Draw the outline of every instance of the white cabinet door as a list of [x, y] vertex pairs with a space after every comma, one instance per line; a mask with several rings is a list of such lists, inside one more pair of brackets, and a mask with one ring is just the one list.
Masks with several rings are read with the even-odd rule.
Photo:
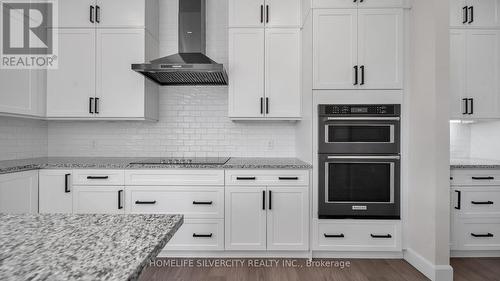
[[0, 213], [11, 213], [15, 214], [26, 213], [38, 213], [38, 171], [33, 170], [30, 171], [6, 174], [0, 175]]
[[72, 203], [73, 190], [71, 180], [72, 170], [39, 170], [39, 213], [72, 213]]
[[145, 2], [150, 0], [97, 0], [96, 13], [97, 28], [137, 27], [138, 28], [145, 28]]
[[290, 250], [303, 251], [308, 250], [309, 240], [309, 220], [308, 187], [295, 187], [291, 188], [283, 187], [279, 187], [273, 188], [269, 187], [268, 197], [267, 226], [267, 250]]
[[357, 64], [357, 9], [323, 9], [321, 10], [314, 10], [313, 51], [313, 85], [314, 89], [353, 89], [357, 87], [354, 84], [354, 68]]
[[133, 117], [140, 118], [144, 118], [145, 110], [144, 100], [145, 90], [144, 86], [145, 81], [143, 76], [139, 75], [131, 69], [131, 64], [143, 61], [145, 52], [144, 47], [145, 29], [97, 29], [97, 53], [96, 71], [97, 83], [96, 98], [98, 98], [97, 108], [95, 109], [96, 117], [109, 118]]
[[240, 187], [230, 186], [225, 188], [225, 250], [266, 250], [266, 206], [265, 201], [266, 187]]
[[228, 4], [229, 16], [228, 23], [229, 27], [260, 27], [264, 26], [265, 18], [265, 7], [264, 0], [229, 0]]
[[459, 27], [461, 27], [469, 24], [467, 23], [466, 19], [466, 13], [468, 18], [468, 12], [466, 9], [467, 4], [465, 0], [451, 0], [449, 1], [450, 9], [450, 26]]
[[450, 99], [450, 110], [452, 119], [457, 119], [466, 118], [470, 115], [465, 114], [465, 103], [463, 100], [465, 96], [466, 66], [466, 30], [462, 29], [451, 29], [450, 32]]
[[300, 14], [301, 0], [266, 0], [266, 27], [300, 27]]
[[358, 9], [358, 62], [360, 69], [360, 87], [364, 89], [402, 89], [403, 85], [403, 67], [404, 49], [403, 44], [404, 40], [403, 35], [403, 13], [402, 9]]
[[466, 6], [467, 4], [469, 8], [468, 22], [467, 25], [477, 27], [500, 27], [500, 0], [467, 0]]
[[51, 70], [47, 70], [47, 117], [92, 117], [90, 98], [94, 98], [95, 94], [95, 29], [57, 29], [59, 36], [59, 61], [58, 69]]
[[357, 8], [358, 6], [357, 2], [356, 2], [352, 0], [313, 0], [313, 8]]
[[229, 117], [264, 117], [263, 103], [264, 93], [264, 78], [265, 48], [264, 39], [265, 37], [263, 28], [234, 28], [229, 30], [229, 65], [228, 69], [229, 83]]
[[407, 0], [364, 0], [362, 1], [358, 1], [358, 8], [362, 9], [363, 8], [398, 8], [408, 6], [409, 1]]
[[499, 101], [500, 89], [499, 85], [500, 79], [500, 31], [496, 30], [467, 30], [467, 37], [466, 72], [466, 86], [465, 95], [473, 99], [473, 117], [478, 118], [496, 118], [500, 117], [499, 110], [500, 106]]
[[125, 200], [124, 195], [124, 187], [102, 186], [76, 186], [72, 189], [74, 190], [73, 199], [73, 213], [78, 214], [124, 214], [124, 204]]
[[0, 85], [2, 85], [2, 89], [0, 92], [0, 113], [25, 115], [34, 116], [44, 116], [45, 109], [41, 107], [44, 106], [43, 100], [45, 99], [44, 90], [44, 85], [42, 79], [45, 79], [40, 70], [0, 69]]
[[58, 28], [84, 28], [95, 27], [95, 9], [96, 0], [64, 0], [62, 1], [58, 1]]
[[265, 41], [266, 49], [265, 71], [266, 75], [265, 81], [266, 113], [266, 117], [300, 117], [301, 113], [301, 82], [300, 59], [300, 29], [272, 28], [274, 29], [266, 29], [266, 37]]

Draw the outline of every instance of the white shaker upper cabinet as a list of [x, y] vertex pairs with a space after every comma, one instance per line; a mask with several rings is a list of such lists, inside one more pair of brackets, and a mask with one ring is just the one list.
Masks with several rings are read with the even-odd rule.
[[130, 65], [134, 63], [145, 61], [145, 55], [144, 45], [146, 31], [143, 29], [97, 29], [97, 54], [96, 70], [97, 84], [96, 88], [97, 108], [94, 108], [96, 118], [118, 118], [126, 116], [129, 118], [144, 118], [145, 112], [145, 78], [137, 73], [131, 70]]
[[450, 26], [455, 27], [500, 27], [500, 0], [450, 0]]
[[264, 26], [265, 18], [265, 5], [264, 0], [229, 0], [228, 4], [229, 14], [229, 27], [260, 27]]
[[357, 8], [358, 4], [358, 3], [353, 0], [313, 0], [313, 8]]
[[300, 27], [300, 14], [301, 0], [266, 0], [265, 22], [267, 27]]
[[228, 69], [229, 75], [229, 117], [264, 117], [264, 70], [265, 58], [264, 29], [254, 28], [250, 29], [242, 28], [233, 28], [229, 30], [229, 65]]
[[466, 59], [466, 86], [465, 95], [470, 98], [473, 98], [473, 113], [472, 117], [479, 118], [500, 118], [500, 102], [499, 98], [500, 94], [500, 31], [496, 30], [468, 30], [466, 45], [467, 50]]
[[450, 111], [452, 119], [457, 119], [466, 118], [469, 116], [465, 109], [465, 101], [463, 100], [465, 97], [466, 67], [466, 30], [462, 29], [452, 29], [450, 32], [450, 88], [451, 104]]
[[[146, 1], [150, 0], [97, 0], [96, 9], [96, 20], [98, 28], [114, 28], [118, 27], [122, 28], [131, 27], [144, 28], [145, 26]], [[64, 0], [59, 2], [66, 1]]]
[[322, 9], [320, 10], [314, 10], [313, 26], [314, 24], [313, 37], [313, 85], [314, 89], [355, 89], [355, 73], [354, 68], [357, 64], [357, 9]]
[[63, 0], [58, 2], [58, 28], [80, 28], [95, 27], [96, 22], [95, 20], [96, 4], [96, 0]]
[[265, 105], [266, 116], [271, 118], [276, 117], [300, 117], [301, 107], [301, 98], [300, 94], [301, 86], [300, 56], [300, 30], [287, 28], [266, 29], [266, 37], [265, 41], [266, 49], [265, 72], [266, 76], [265, 83], [265, 87], [266, 107]]
[[59, 43], [58, 68], [53, 70], [47, 70], [47, 117], [51, 118], [65, 117], [88, 117], [92, 116], [93, 106], [93, 99], [95, 95], [96, 78], [95, 67], [95, 44], [96, 36], [95, 29], [55, 29], [54, 31], [59, 33]]
[[398, 8], [410, 5], [409, 4], [409, 0], [313, 0], [313, 8]]
[[359, 82], [360, 88], [373, 89], [401, 89], [403, 86], [403, 66], [404, 53], [403, 38], [403, 13], [402, 9], [358, 9], [358, 50]]

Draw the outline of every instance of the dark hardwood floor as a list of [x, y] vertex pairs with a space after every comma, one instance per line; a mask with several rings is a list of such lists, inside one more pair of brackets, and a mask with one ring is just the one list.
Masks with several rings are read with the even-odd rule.
[[[402, 260], [354, 259], [334, 260], [328, 261], [348, 261], [352, 264], [348, 267], [341, 268], [333, 264], [329, 265], [308, 267], [303, 259], [292, 265], [283, 266], [283, 260], [279, 260], [279, 266], [263, 267], [250, 266], [248, 260], [238, 266], [232, 267], [211, 267], [209, 263], [201, 264], [204, 262], [216, 260], [194, 259], [160, 259], [159, 266], [148, 266], [143, 272], [139, 280], [144, 281], [345, 281], [427, 281], [428, 279], [406, 262]], [[454, 281], [500, 281], [500, 258], [455, 258], [450, 261], [454, 269]], [[181, 261], [193, 263], [182, 265]]]

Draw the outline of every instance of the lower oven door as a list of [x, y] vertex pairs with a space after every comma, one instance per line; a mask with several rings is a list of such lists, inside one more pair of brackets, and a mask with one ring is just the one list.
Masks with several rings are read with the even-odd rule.
[[330, 155], [320, 154], [319, 159], [319, 219], [400, 219], [400, 155], [378, 156], [352, 156]]

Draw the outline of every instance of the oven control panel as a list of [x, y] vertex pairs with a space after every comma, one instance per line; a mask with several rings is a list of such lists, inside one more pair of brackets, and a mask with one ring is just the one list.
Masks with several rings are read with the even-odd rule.
[[360, 116], [358, 115], [367, 116], [400, 116], [400, 105], [344, 105], [319, 105], [319, 111], [320, 115], [332, 115], [355, 116]]

